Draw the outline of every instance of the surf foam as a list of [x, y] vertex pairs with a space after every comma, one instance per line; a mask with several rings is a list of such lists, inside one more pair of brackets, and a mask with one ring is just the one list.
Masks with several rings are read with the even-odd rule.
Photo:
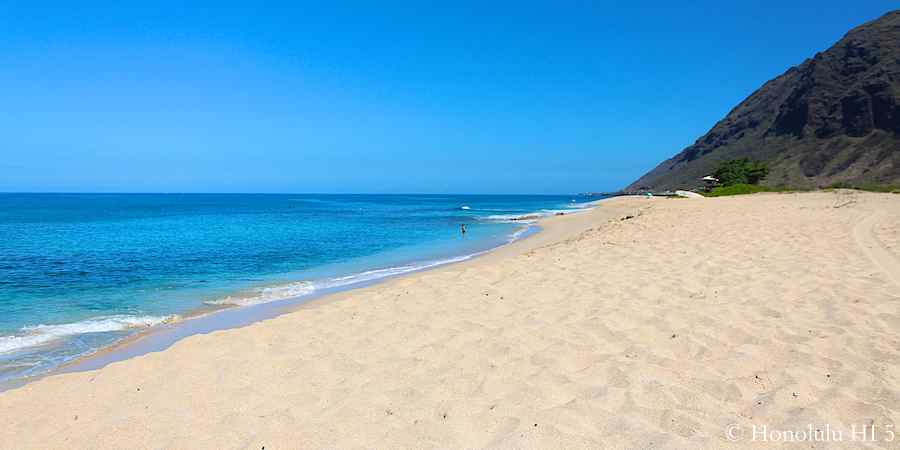
[[460, 256], [443, 259], [370, 270], [343, 276], [333, 277], [310, 281], [302, 281], [256, 289], [245, 295], [228, 296], [220, 299], [203, 302], [212, 305], [249, 306], [300, 297], [312, 294], [319, 290], [339, 288], [369, 282], [452, 263], [468, 260], [484, 252], [479, 252]]
[[178, 316], [140, 316], [119, 315], [100, 317], [72, 323], [49, 325], [43, 324], [23, 327], [20, 334], [11, 336], [0, 337], [0, 354], [9, 353], [26, 349], [32, 347], [46, 345], [54, 341], [68, 337], [84, 334], [122, 331], [130, 329], [145, 328], [175, 320]]
[[203, 302], [209, 305], [223, 305], [246, 306], [265, 303], [297, 297], [309, 294], [315, 291], [315, 287], [309, 282], [303, 281], [281, 285], [259, 288], [244, 295], [228, 296], [220, 299]]

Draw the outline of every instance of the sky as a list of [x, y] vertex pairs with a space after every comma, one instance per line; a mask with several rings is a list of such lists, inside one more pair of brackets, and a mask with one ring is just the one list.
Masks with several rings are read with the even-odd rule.
[[53, 2], [0, 0], [0, 192], [246, 192], [345, 193], [568, 193], [617, 190], [692, 143], [761, 84], [831, 45], [850, 29], [897, 7], [895, 1], [783, 1], [473, 2], [257, 2]]

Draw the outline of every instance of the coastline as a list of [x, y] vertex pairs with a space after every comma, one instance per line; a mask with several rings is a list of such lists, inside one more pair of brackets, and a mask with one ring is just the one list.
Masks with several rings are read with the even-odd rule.
[[[853, 424], [874, 424], [881, 429], [899, 421], [900, 350], [894, 346], [900, 314], [894, 271], [900, 264], [900, 202], [890, 194], [816, 192], [686, 200], [617, 197], [584, 214], [547, 218], [541, 233], [469, 261], [393, 278], [375, 285], [330, 295], [274, 318], [238, 328], [191, 336], [164, 350], [111, 364], [99, 370], [55, 375], [0, 394], [0, 441], [14, 448], [130, 447], [277, 448], [633, 448], [759, 448], [745, 435], [732, 439], [726, 431], [761, 425], [777, 430], [805, 429], [806, 424], [848, 431]], [[890, 448], [890, 442], [873, 442], [873, 448]]]
[[[0, 381], [0, 393], [18, 388], [44, 378], [62, 374], [101, 369], [109, 364], [134, 358], [149, 353], [163, 351], [179, 341], [190, 336], [243, 327], [295, 311], [323, 301], [331, 301], [333, 296], [354, 291], [400, 278], [459, 264], [463, 264], [525, 241], [545, 232], [543, 227], [549, 219], [585, 214], [599, 206], [607, 198], [579, 204], [578, 208], [543, 216], [538, 213], [527, 213], [510, 220], [516, 222], [521, 221], [519, 229], [513, 232], [507, 242], [481, 250], [434, 260], [427, 259], [419, 261], [425, 265], [399, 273], [318, 289], [304, 294], [251, 304], [229, 303], [205, 303], [199, 307], [177, 316], [172, 321], [148, 327], [63, 363], [46, 372], [30, 376], [8, 379]], [[392, 268], [374, 270], [388, 270]]]

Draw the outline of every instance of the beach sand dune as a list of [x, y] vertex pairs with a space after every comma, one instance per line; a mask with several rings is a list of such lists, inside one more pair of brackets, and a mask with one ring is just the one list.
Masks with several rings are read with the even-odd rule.
[[[545, 232], [473, 261], [403, 277], [364, 289], [342, 293], [253, 326], [187, 338], [167, 350], [116, 363], [96, 371], [52, 376], [0, 395], [0, 448], [18, 448], [811, 448], [809, 443], [753, 442], [753, 427], [770, 432], [817, 428], [843, 432], [842, 442], [815, 442], [816, 448], [897, 448], [886, 433], [900, 417], [900, 196], [843, 191], [686, 200], [615, 198], [586, 214], [547, 219]], [[853, 442], [852, 429], [868, 425], [880, 430], [875, 442]]]

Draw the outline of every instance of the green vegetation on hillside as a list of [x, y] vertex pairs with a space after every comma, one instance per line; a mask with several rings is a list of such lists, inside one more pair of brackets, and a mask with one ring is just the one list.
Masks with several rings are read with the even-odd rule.
[[895, 193], [900, 194], [900, 185], [893, 185], [885, 184], [881, 185], [877, 184], [858, 184], [842, 182], [837, 182], [828, 187], [832, 189], [853, 189], [872, 192]]
[[711, 197], [752, 194], [760, 192], [783, 192], [789, 190], [784, 188], [774, 188], [758, 185], [745, 184], [736, 184], [728, 186], [722, 186], [714, 188], [711, 192], [705, 193], [704, 196]]
[[718, 179], [720, 184], [724, 186], [728, 186], [742, 184], [756, 185], [768, 176], [769, 170], [767, 166], [763, 163], [750, 160], [746, 158], [725, 161], [719, 164], [713, 176]]
[[763, 163], [750, 160], [746, 158], [730, 160], [720, 163], [714, 173], [713, 176], [719, 180], [719, 185], [704, 195], [711, 197], [748, 194], [778, 190], [780, 190], [758, 185], [763, 180], [767, 177], [769, 171], [768, 167]]

